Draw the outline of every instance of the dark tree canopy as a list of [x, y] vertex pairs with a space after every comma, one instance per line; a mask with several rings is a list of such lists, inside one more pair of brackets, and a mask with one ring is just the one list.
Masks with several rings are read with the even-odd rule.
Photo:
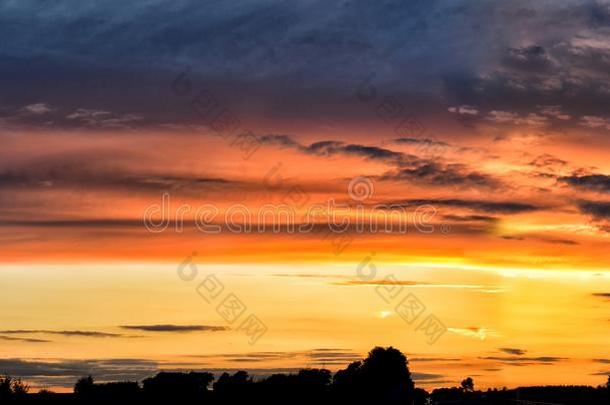
[[214, 378], [213, 373], [203, 372], [191, 372], [187, 373], [171, 372], [160, 372], [155, 377], [144, 379], [143, 384], [144, 393], [148, 398], [159, 399], [177, 399], [202, 399], [206, 397], [208, 393], [208, 388]]
[[408, 366], [407, 358], [398, 350], [392, 347], [385, 348], [375, 347], [362, 362], [353, 362], [346, 369], [338, 371], [335, 376], [335, 383], [337, 387], [337, 394], [341, 397], [358, 402], [375, 400], [384, 403], [404, 403], [411, 400], [413, 396], [414, 386]]
[[472, 378], [470, 377], [465, 378], [467, 379], [462, 380], [461, 385], [462, 388], [464, 392], [473, 392], [474, 390], [474, 382]]
[[95, 383], [93, 378], [90, 374], [89, 376], [80, 378], [76, 383], [74, 387], [74, 394], [81, 396], [89, 396], [93, 394], [94, 386]]
[[141, 405], [157, 404], [196, 405], [241, 405], [252, 402], [270, 405], [329, 405], [342, 404], [359, 405], [370, 404], [407, 405], [446, 404], [485, 404], [496, 405], [513, 404], [516, 400], [540, 403], [554, 403], [566, 405], [607, 405], [610, 401], [610, 381], [597, 387], [581, 386], [560, 386], [526, 387], [511, 389], [476, 391], [472, 377], [465, 377], [458, 386], [434, 389], [431, 394], [421, 388], [415, 388], [405, 355], [393, 347], [374, 347], [363, 360], [353, 362], [333, 374], [327, 369], [307, 368], [288, 374], [278, 373], [267, 376], [251, 376], [247, 371], [223, 372], [215, 381], [214, 374], [207, 372], [161, 372], [142, 381], [96, 382], [92, 376], [81, 377], [74, 386], [74, 394], [59, 394], [46, 391], [36, 394], [27, 394], [28, 386], [16, 378], [0, 376], [0, 403], [28, 403], [86, 405]]
[[16, 399], [20, 399], [26, 396], [29, 390], [29, 386], [27, 384], [23, 383], [21, 379], [12, 377], [7, 375], [3, 376], [0, 375], [0, 402]]

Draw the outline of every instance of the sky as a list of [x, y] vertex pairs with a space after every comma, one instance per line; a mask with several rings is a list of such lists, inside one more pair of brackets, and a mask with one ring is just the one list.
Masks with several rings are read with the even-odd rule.
[[[0, 371], [22, 377], [33, 386], [68, 391], [78, 377], [91, 373], [101, 380], [140, 379], [162, 369], [248, 370], [256, 376], [303, 367], [342, 368], [377, 345], [397, 347], [407, 355], [418, 387], [454, 386], [471, 375], [479, 388], [558, 383], [603, 384], [610, 369], [608, 308], [610, 304], [610, 162], [610, 3], [606, 1], [231, 1], [52, 2], [6, 0], [0, 3], [0, 238], [0, 306], [9, 309], [0, 315]], [[225, 312], [226, 303], [237, 303], [238, 313]]]

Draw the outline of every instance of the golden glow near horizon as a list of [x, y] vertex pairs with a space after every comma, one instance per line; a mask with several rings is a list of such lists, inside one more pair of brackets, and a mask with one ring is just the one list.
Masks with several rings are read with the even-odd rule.
[[[406, 264], [377, 262], [377, 280], [393, 274], [405, 291], [414, 294], [448, 329], [434, 344], [429, 344], [425, 335], [403, 319], [377, 292], [375, 282], [351, 283], [358, 280], [357, 264], [317, 265], [308, 264], [220, 265], [197, 263], [197, 276], [192, 280], [181, 280], [176, 265], [134, 264], [62, 265], [46, 266], [6, 265], [2, 267], [5, 294], [0, 298], [0, 306], [13, 309], [3, 317], [4, 336], [38, 339], [45, 342], [8, 340], [0, 347], [0, 356], [41, 363], [86, 359], [145, 359], [159, 369], [209, 369], [326, 367], [337, 369], [362, 356], [374, 345], [393, 345], [408, 354], [413, 372], [443, 376], [424, 377], [416, 382], [423, 387], [445, 386], [447, 381], [457, 384], [463, 376], [484, 368], [489, 371], [477, 377], [478, 386], [514, 386], [545, 381], [545, 370], [554, 369], [550, 383], [570, 383], [574, 368], [587, 370], [578, 382], [598, 384], [603, 365], [594, 360], [610, 356], [604, 337], [608, 330], [600, 327], [600, 321], [605, 320], [604, 298], [593, 295], [610, 288], [610, 273], [557, 270], [498, 269], [432, 264]], [[209, 274], [214, 274], [267, 325], [268, 331], [255, 345], [250, 345], [246, 334], [227, 324], [214, 307], [197, 293], [197, 286]], [[164, 324], [222, 326], [228, 330], [172, 333], [122, 328], [132, 326]], [[317, 361], [315, 350], [333, 348], [344, 353], [340, 358]], [[51, 331], [75, 331], [115, 334], [103, 337], [54, 334]], [[256, 353], [276, 353], [273, 357], [261, 362]], [[525, 353], [517, 356], [505, 351], [512, 348]], [[21, 333], [5, 335], [10, 329]]]

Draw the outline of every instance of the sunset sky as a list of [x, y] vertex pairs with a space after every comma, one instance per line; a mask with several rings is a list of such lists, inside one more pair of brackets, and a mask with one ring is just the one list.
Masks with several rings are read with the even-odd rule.
[[[0, 308], [0, 372], [22, 377], [33, 386], [69, 391], [77, 378], [90, 373], [101, 381], [145, 378], [159, 370], [213, 370], [246, 369], [256, 376], [303, 367], [343, 368], [375, 346], [395, 346], [407, 355], [417, 387], [457, 386], [463, 377], [472, 376], [478, 388], [543, 384], [603, 384], [610, 372], [610, 56], [610, 1], [292, 1], [181, 1], [99, 2], [11, 0], [0, 2]], [[289, 229], [306, 224], [313, 207], [334, 205], [350, 223], [342, 232], [329, 231], [329, 215], [318, 215], [306, 232]], [[233, 296], [244, 305], [243, 314], [232, 323], [217, 310], [223, 298]], [[407, 230], [374, 231], [391, 207], [400, 211]], [[404, 319], [397, 307], [404, 297], [413, 297], [424, 307], [417, 319]], [[432, 343], [422, 325], [431, 315], [445, 331]], [[265, 331], [253, 341], [241, 327], [246, 319], [257, 319]], [[270, 207], [295, 214], [291, 221], [259, 214]], [[219, 282], [223, 289], [212, 299], [205, 299], [205, 280]]]

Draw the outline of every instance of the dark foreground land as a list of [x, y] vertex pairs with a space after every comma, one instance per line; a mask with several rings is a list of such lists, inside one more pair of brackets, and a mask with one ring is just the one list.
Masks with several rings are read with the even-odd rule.
[[139, 382], [114, 382], [96, 383], [91, 376], [81, 378], [76, 382], [73, 393], [61, 394], [44, 391], [29, 393], [28, 387], [19, 380], [9, 377], [0, 377], [0, 403], [81, 404], [254, 404], [390, 404], [421, 405], [432, 404], [565, 404], [610, 404], [609, 385], [596, 387], [582, 386], [549, 386], [480, 391], [476, 390], [472, 378], [465, 378], [459, 387], [434, 389], [431, 393], [415, 387], [410, 374], [406, 357], [397, 349], [376, 347], [372, 350], [364, 360], [351, 363], [344, 369], [337, 371], [334, 375], [327, 369], [303, 369], [294, 374], [276, 374], [255, 381], [243, 370], [233, 374], [223, 373], [216, 381], [213, 374], [206, 372], [163, 372]]

